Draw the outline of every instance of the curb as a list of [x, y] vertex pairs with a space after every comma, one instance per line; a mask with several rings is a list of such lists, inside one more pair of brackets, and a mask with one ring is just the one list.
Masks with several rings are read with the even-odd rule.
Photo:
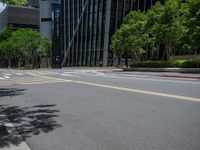
[[[7, 143], [10, 145], [0, 148], [0, 150], [31, 150], [31, 149], [28, 144], [21, 135], [19, 135], [17, 130], [13, 123], [10, 122], [8, 118], [6, 118], [7, 122], [7, 123], [1, 125], [4, 129], [5, 134], [9, 134], [5, 136], [13, 136], [13, 138], [15, 138], [20, 139], [20, 143], [15, 145], [9, 142]], [[0, 117], [5, 117], [3, 118], [7, 117], [4, 115], [0, 115]]]
[[123, 68], [123, 71], [132, 71], [147, 72], [169, 72], [184, 73], [200, 73], [200, 68]]
[[157, 77], [171, 78], [176, 78], [189, 79], [193, 79], [200, 80], [200, 77], [184, 76], [180, 76], [172, 75], [162, 75]]

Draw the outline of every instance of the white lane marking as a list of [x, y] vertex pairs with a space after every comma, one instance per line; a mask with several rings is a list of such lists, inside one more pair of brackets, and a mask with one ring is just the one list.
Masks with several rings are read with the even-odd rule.
[[100, 76], [107, 76], [103, 73], [98, 73], [95, 75]]
[[[171, 80], [161, 79], [150, 79], [139, 77], [126, 77], [118, 76], [111, 74], [107, 75], [107, 74], [104, 76], [97, 76], [100, 77], [107, 78], [105, 77], [112, 78], [124, 79], [133, 80], [139, 80], [154, 81], [163, 82], [178, 83], [189, 84], [193, 84], [200, 85], [200, 82], [196, 82], [184, 81]], [[94, 76], [94, 77], [98, 75], [85, 74], [81, 74], [87, 76]]]
[[7, 75], [4, 75], [3, 78], [5, 79], [9, 79], [11, 77]]
[[21, 76], [25, 75], [22, 73], [16, 73], [16, 75]]
[[36, 78], [37, 75], [33, 73], [29, 72], [26, 72], [27, 75], [35, 76]]
[[63, 76], [76, 77], [81, 77], [79, 76], [68, 74], [64, 73], [66, 74], [60, 74], [58, 75]]

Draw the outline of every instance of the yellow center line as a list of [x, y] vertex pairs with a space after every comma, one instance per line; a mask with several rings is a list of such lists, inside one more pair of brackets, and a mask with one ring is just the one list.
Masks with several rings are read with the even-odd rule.
[[[93, 83], [89, 82], [78, 81], [74, 80], [69, 80], [63, 79], [52, 77], [45, 76], [41, 76], [41, 77], [49, 79], [62, 81], [65, 82], [71, 82], [75, 83], [88, 85], [98, 87], [100, 87], [112, 89], [124, 91], [136, 93], [150, 95], [164, 97], [176, 99], [181, 100], [196, 102], [200, 102], [200, 98], [191, 97], [178, 95], [168, 94], [169, 93], [156, 92], [144, 90], [129, 88], [120, 87], [108, 85], [102, 84]], [[38, 76], [40, 76], [39, 73]]]

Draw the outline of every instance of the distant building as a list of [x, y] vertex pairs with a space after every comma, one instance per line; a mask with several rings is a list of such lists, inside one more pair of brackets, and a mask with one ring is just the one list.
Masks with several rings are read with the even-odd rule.
[[61, 57], [63, 66], [101, 66], [103, 63], [103, 66], [112, 66], [114, 61], [113, 56], [112, 50], [110, 48], [111, 37], [120, 26], [123, 22], [126, 15], [132, 10], [138, 10], [145, 11], [149, 9], [155, 2], [160, 0], [62, 0], [61, 30], [62, 42], [58, 41], [57, 45], [61, 44], [61, 49], [53, 49], [58, 56], [54, 56], [54, 59]]
[[52, 28], [53, 28], [55, 18], [56, 14], [54, 13], [59, 13], [60, 16], [61, 10], [60, 0], [40, 0], [40, 31], [42, 35], [50, 39], [52, 38], [53, 34]]
[[120, 27], [123, 22], [126, 15], [132, 10], [139, 10], [143, 11], [147, 10], [157, 1], [165, 1], [163, 0], [40, 0], [40, 30], [41, 34], [47, 37], [52, 38], [53, 45], [52, 58], [52, 63], [54, 67], [69, 66], [108, 66], [113, 65], [113, 55], [112, 51], [109, 46], [111, 41], [111, 38], [115, 31]]
[[24, 28], [31, 28], [37, 30], [39, 30], [39, 9], [30, 7], [19, 7], [7, 5], [5, 9], [0, 13], [0, 31], [6, 30], [8, 26], [10, 26], [15, 29]]
[[52, 53], [52, 60], [53, 64], [55, 67], [59, 67], [61, 63], [62, 58], [61, 57], [61, 37], [62, 39], [61, 32], [61, 1], [59, 0], [40, 0], [40, 31], [41, 35], [50, 39], [52, 39], [53, 45], [53, 49], [54, 49]]

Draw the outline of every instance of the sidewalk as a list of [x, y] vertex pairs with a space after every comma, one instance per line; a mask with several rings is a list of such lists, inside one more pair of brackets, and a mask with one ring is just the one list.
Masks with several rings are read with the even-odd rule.
[[[186, 72], [187, 68], [183, 69], [186, 71], [184, 72], [180, 72], [176, 71], [181, 69], [177, 68], [148, 68], [152, 70], [152, 71], [145, 70], [143, 67], [141, 71], [136, 71], [132, 70], [129, 68], [121, 69], [123, 68], [109, 67], [104, 67], [102, 68], [97, 68], [95, 69], [101, 72], [108, 73], [112, 73], [112, 72], [117, 74], [130, 76], [133, 75], [131, 76], [139, 75], [137, 76], [156, 77], [170, 78], [174, 78], [191, 79], [200, 80], [200, 73], [188, 73]], [[165, 69], [165, 71], [161, 71], [156, 69]], [[200, 70], [200, 68], [193, 68], [196, 70]], [[167, 71], [168, 69], [172, 70], [168, 72]]]
[[185, 73], [171, 72], [146, 72], [130, 71], [126, 71], [122, 72], [118, 72], [118, 74], [121, 74], [129, 76], [134, 75], [139, 75], [143, 76], [156, 77], [171, 78], [178, 78], [193, 79], [200, 80], [200, 74]]
[[154, 68], [138, 67], [134, 67], [132, 68], [123, 68], [123, 71], [134, 71], [149, 72], [171, 72], [186, 73], [200, 73], [200, 68]]

